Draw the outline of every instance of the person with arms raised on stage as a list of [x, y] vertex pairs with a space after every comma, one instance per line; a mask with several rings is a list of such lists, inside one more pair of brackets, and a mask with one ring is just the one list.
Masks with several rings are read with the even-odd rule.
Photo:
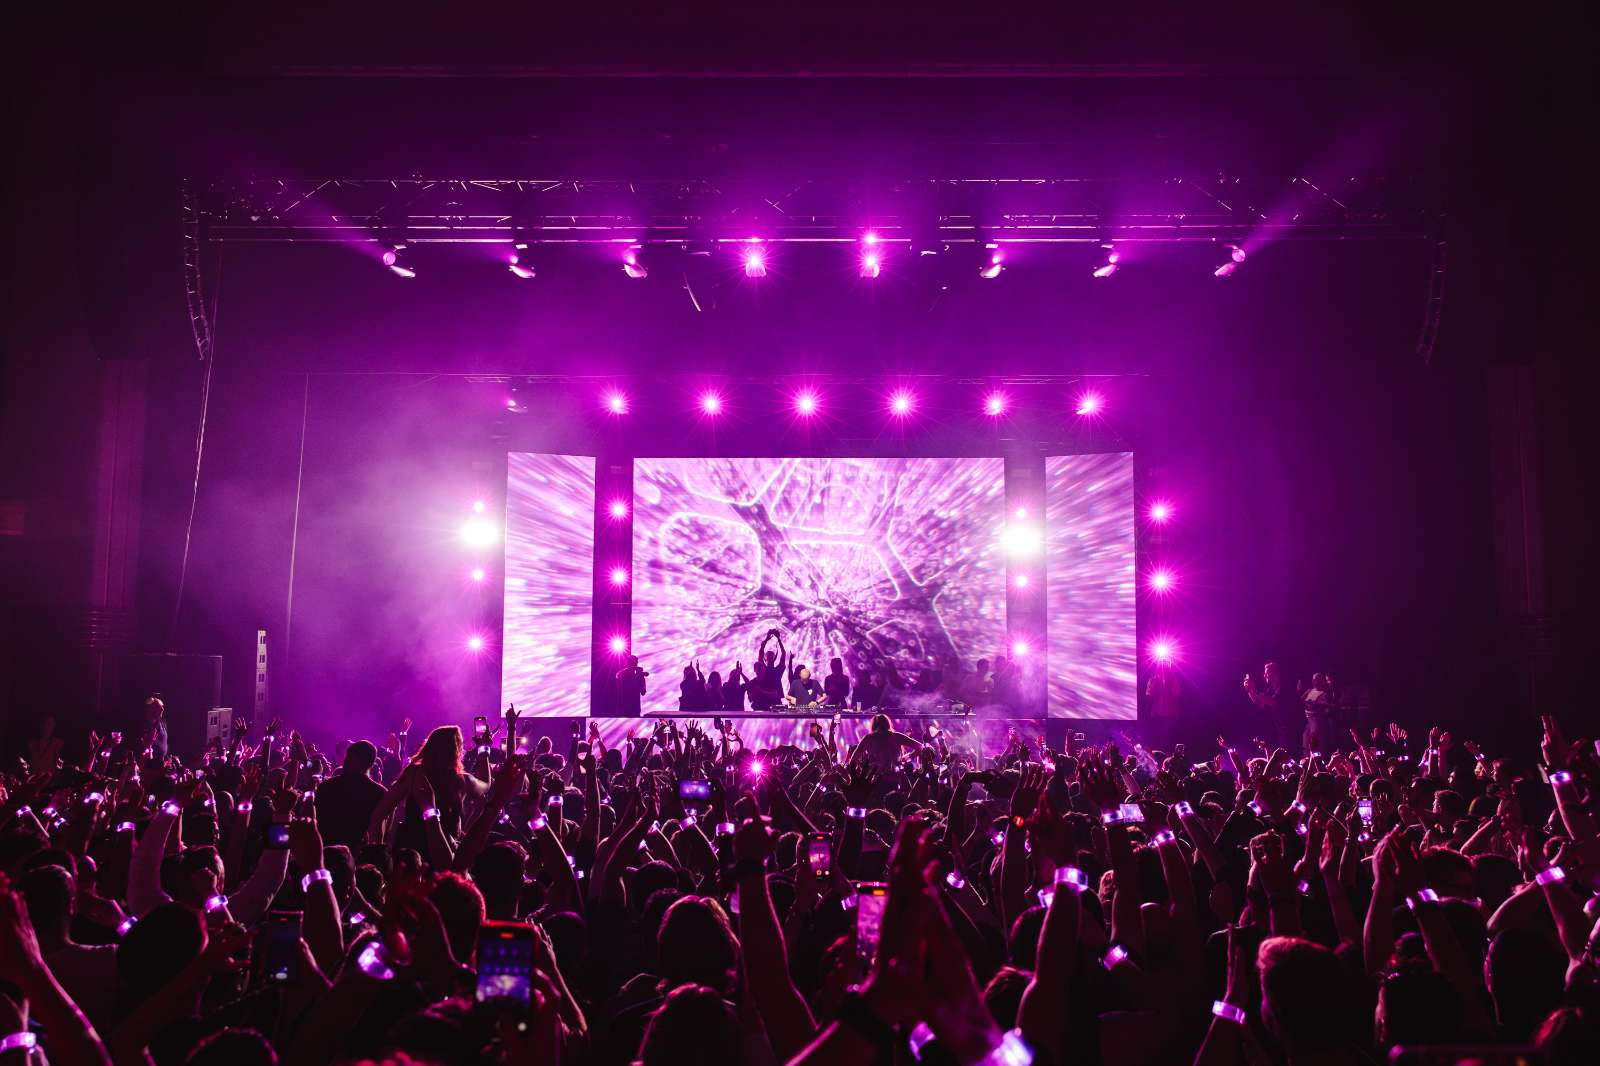
[[705, 679], [696, 662], [684, 666], [683, 679], [680, 685], [680, 696], [679, 711], [683, 713], [702, 713], [707, 709], [706, 698]]
[[[791, 658], [784, 645], [782, 637], [777, 629], [769, 629], [758, 646], [754, 676], [749, 685], [750, 702], [753, 709], [764, 710], [780, 705], [783, 701], [784, 680], [788, 673]], [[767, 650], [769, 643], [775, 641], [777, 645], [777, 652]]]
[[745, 710], [745, 694], [751, 685], [743, 672], [741, 661], [736, 661], [734, 669], [723, 683], [721, 689], [723, 714], [743, 714]]
[[1277, 739], [1280, 746], [1290, 751], [1296, 751], [1301, 740], [1303, 713], [1293, 705], [1292, 696], [1284, 685], [1278, 665], [1274, 660], [1264, 664], [1262, 681], [1257, 681], [1250, 673], [1244, 677], [1244, 689], [1247, 697], [1266, 717], [1273, 736]]

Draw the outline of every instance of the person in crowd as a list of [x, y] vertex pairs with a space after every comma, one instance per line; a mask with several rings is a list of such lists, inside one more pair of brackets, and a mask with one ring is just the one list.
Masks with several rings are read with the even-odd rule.
[[153, 694], [145, 700], [144, 723], [144, 745], [156, 759], [166, 759], [168, 752], [168, 729], [166, 720], [164, 703], [158, 694]]
[[984, 658], [977, 660], [974, 672], [966, 678], [962, 691], [962, 701], [969, 707], [982, 707], [991, 702], [992, 683], [989, 659]]
[[706, 675], [704, 686], [705, 690], [701, 713], [714, 714], [721, 712], [724, 705], [725, 697], [723, 680], [719, 671], [714, 670]]
[[52, 773], [59, 766], [61, 759], [62, 740], [56, 733], [56, 717], [48, 713], [40, 717], [35, 734], [28, 739], [26, 747], [29, 767], [36, 773]]
[[722, 689], [723, 700], [722, 705], [722, 713], [732, 715], [744, 714], [745, 709], [745, 698], [750, 686], [747, 678], [743, 671], [742, 662], [736, 662], [734, 669], [723, 682]]
[[393, 1063], [618, 1066], [693, 1062], [849, 1066], [895, 1061], [991, 1066], [1072, 1062], [1366, 1064], [1415, 1045], [1470, 1046], [1477, 1061], [1529, 1045], [1555, 1066], [1595, 1062], [1600, 1040], [1600, 753], [1547, 716], [1536, 741], [1547, 784], [1515, 748], [1498, 753], [1437, 727], [1418, 743], [1394, 724], [1381, 751], [1358, 734], [1300, 761], [1284, 746], [1167, 752], [1133, 738], [1054, 751], [1044, 738], [925, 728], [914, 738], [881, 714], [847, 756], [820, 727], [795, 744], [747, 748], [733, 729], [674, 721], [609, 751], [596, 730], [575, 732], [570, 757], [518, 752], [513, 735], [465, 768], [459, 727], [439, 724], [371, 811], [366, 842], [333, 843], [344, 816], [334, 782], [359, 785], [376, 753], [366, 740], [349, 744], [341, 772], [313, 791], [311, 742], [273, 726], [259, 746], [237, 743], [191, 760], [130, 745], [47, 778], [0, 766], [0, 1052], [23, 1061], [37, 1048], [56, 1066]]
[[377, 757], [377, 749], [370, 741], [358, 740], [347, 745], [341, 770], [316, 787], [314, 804], [325, 843], [357, 850], [364, 839], [374, 812], [385, 796], [386, 789], [370, 776]]

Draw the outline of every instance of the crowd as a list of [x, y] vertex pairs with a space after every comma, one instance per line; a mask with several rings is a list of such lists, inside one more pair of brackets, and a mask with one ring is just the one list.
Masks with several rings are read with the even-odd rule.
[[277, 722], [186, 763], [141, 738], [93, 737], [83, 760], [46, 736], [7, 768], [0, 811], [0, 1058], [46, 1055], [55, 1066], [308, 1063], [816, 1064], [1235, 1063], [1366, 1063], [1402, 1048], [1536, 1049], [1555, 1066], [1600, 1063], [1599, 754], [1545, 719], [1540, 762], [1518, 763], [1436, 729], [1416, 744], [1397, 725], [1311, 754], [1289, 749], [1090, 747], [1069, 732], [1064, 751], [1018, 733], [980, 764], [926, 722], [903, 734], [881, 715], [854, 746], [819, 721], [805, 745], [749, 751], [725, 723], [648, 723], [619, 750], [575, 727], [569, 744], [521, 744], [514, 710], [501, 723], [435, 727], [413, 753], [402, 728], [383, 747], [357, 740], [326, 756]]

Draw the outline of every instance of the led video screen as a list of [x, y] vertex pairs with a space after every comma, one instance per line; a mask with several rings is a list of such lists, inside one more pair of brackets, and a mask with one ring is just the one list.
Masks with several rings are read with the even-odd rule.
[[1048, 704], [1051, 717], [1132, 720], [1137, 712], [1135, 562], [1133, 458], [1131, 452], [1050, 457], [1046, 459], [1046, 547], [1048, 651]]
[[724, 675], [739, 661], [748, 675], [765, 632], [780, 629], [794, 665], [807, 665], [819, 680], [837, 656], [850, 674], [892, 666], [904, 678], [957, 656], [969, 670], [978, 658], [993, 655], [1005, 641], [1005, 562], [999, 544], [1005, 518], [1004, 465], [1000, 458], [645, 459], [634, 464], [632, 644], [651, 676], [643, 710], [676, 711], [682, 668], [693, 660]]
[[501, 704], [514, 703], [523, 714], [542, 716], [588, 715], [590, 708], [594, 535], [595, 462], [593, 458], [540, 453], [508, 454], [505, 543], [504, 631]]

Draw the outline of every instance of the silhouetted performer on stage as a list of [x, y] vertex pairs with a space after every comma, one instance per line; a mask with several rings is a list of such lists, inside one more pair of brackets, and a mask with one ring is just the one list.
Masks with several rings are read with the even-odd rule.
[[821, 685], [811, 674], [808, 667], [802, 665], [796, 669], [791, 678], [789, 689], [790, 695], [797, 706], [813, 706], [821, 701], [823, 690]]
[[[754, 677], [749, 686], [750, 703], [753, 709], [761, 710], [768, 709], [783, 703], [783, 683], [788, 671], [790, 659], [778, 630], [773, 629], [768, 631], [758, 646]], [[769, 643], [776, 640], [778, 652], [767, 651]]]
[[705, 680], [696, 663], [692, 663], [684, 668], [683, 679], [680, 685], [680, 712], [689, 713], [703, 713], [707, 710]]
[[736, 662], [735, 667], [722, 686], [722, 705], [724, 714], [742, 714], [745, 710], [745, 694], [750, 686], [742, 669], [742, 662]]
[[638, 655], [630, 655], [629, 665], [617, 673], [619, 715], [627, 717], [638, 717], [641, 710], [641, 699], [646, 690], [646, 678], [650, 675], [640, 667]]
[[848, 706], [851, 687], [850, 679], [844, 673], [842, 659], [835, 657], [830, 662], [830, 672], [823, 681], [824, 700], [827, 705], [835, 707]]
[[880, 774], [887, 774], [894, 771], [902, 748], [920, 748], [920, 743], [909, 735], [894, 731], [889, 716], [879, 713], [871, 719], [869, 733], [859, 741], [851, 753], [850, 764], [864, 762], [871, 766]]
[[875, 672], [864, 669], [857, 677], [851, 701], [851, 706], [858, 710], [869, 710], [881, 707], [884, 694], [884, 685]]
[[703, 710], [709, 713], [718, 713], [723, 711], [724, 705], [723, 681], [719, 672], [714, 670], [705, 677], [705, 690]]

